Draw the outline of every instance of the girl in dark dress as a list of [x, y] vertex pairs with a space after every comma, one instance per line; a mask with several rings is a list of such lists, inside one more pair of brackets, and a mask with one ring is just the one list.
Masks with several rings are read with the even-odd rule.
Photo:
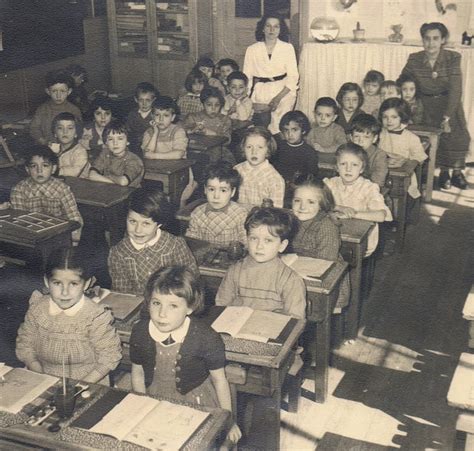
[[[462, 170], [465, 166], [465, 159], [469, 146], [470, 139], [461, 101], [462, 90], [461, 55], [456, 52], [445, 50], [443, 47], [448, 38], [448, 31], [445, 25], [437, 22], [423, 24], [420, 31], [423, 42], [424, 50], [410, 55], [402, 74], [412, 75], [420, 88], [420, 95], [424, 108], [424, 124], [441, 128], [443, 132], [441, 136], [437, 157], [437, 164], [441, 170], [439, 178], [440, 188], [449, 189], [452, 185], [464, 190], [468, 186]], [[452, 168], [452, 175], [448, 172]]]

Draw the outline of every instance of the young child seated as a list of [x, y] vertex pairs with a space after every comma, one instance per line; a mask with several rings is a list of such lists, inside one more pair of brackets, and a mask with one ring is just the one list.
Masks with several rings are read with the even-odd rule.
[[401, 90], [401, 98], [408, 104], [410, 108], [411, 116], [410, 123], [417, 125], [422, 124], [424, 120], [424, 109], [422, 101], [418, 98], [417, 93], [418, 93], [417, 84], [416, 80], [411, 75], [407, 74], [403, 74], [395, 81]]
[[246, 218], [245, 227], [247, 233], [248, 255], [229, 268], [220, 285], [216, 297], [216, 305], [244, 305], [259, 310], [273, 311], [299, 318], [305, 318], [306, 304], [306, 288], [303, 279], [278, 257], [286, 248], [294, 225], [295, 219], [291, 213], [283, 209], [254, 207]]
[[[338, 176], [331, 178], [325, 178], [324, 181], [332, 192], [336, 205], [334, 209], [337, 218], [347, 219], [356, 218], [376, 222], [392, 221], [392, 214], [385, 204], [384, 199], [377, 184], [365, 179], [362, 175], [367, 165], [367, 155], [361, 146], [353, 143], [349, 143], [340, 146], [336, 152]], [[377, 246], [379, 233], [377, 223], [376, 227], [369, 233], [366, 257], [372, 254]]]
[[342, 85], [338, 92], [336, 99], [340, 107], [341, 107], [340, 112], [336, 119], [336, 123], [342, 127], [347, 135], [350, 133], [350, 129], [352, 122], [359, 114], [363, 113], [360, 108], [364, 102], [364, 96], [362, 90], [359, 85], [355, 83], [347, 82]]
[[275, 140], [267, 129], [260, 127], [251, 127], [244, 131], [241, 143], [241, 151], [247, 160], [235, 166], [241, 177], [241, 183], [239, 190], [238, 202], [250, 206], [260, 206], [264, 199], [270, 199], [275, 207], [283, 207], [283, 203], [285, 192], [285, 182], [283, 178], [274, 167], [270, 164], [268, 160], [276, 151], [277, 146]]
[[179, 109], [176, 103], [171, 97], [162, 96], [155, 100], [152, 106], [152, 120], [150, 121], [151, 127], [147, 129], [143, 137], [142, 146], [144, 157], [150, 159], [181, 159], [186, 157], [186, 152], [188, 143], [188, 139], [184, 128], [178, 123], [179, 115]]
[[[344, 261], [339, 253], [341, 245], [340, 228], [330, 215], [335, 207], [334, 199], [328, 187], [321, 181], [317, 179], [311, 174], [302, 174], [294, 179], [293, 189], [292, 210], [298, 220], [297, 232], [291, 241], [291, 250], [301, 256], [334, 261]], [[342, 308], [348, 305], [350, 294], [350, 284], [349, 277], [347, 273], [340, 286], [336, 308]]]
[[52, 128], [53, 119], [60, 113], [65, 112], [73, 113], [79, 123], [82, 121], [81, 112], [78, 107], [67, 100], [72, 91], [73, 81], [69, 76], [62, 72], [49, 72], [46, 76], [46, 87], [45, 92], [51, 98], [37, 108], [32, 119], [30, 126], [30, 134], [37, 143], [47, 145], [52, 142], [54, 138]]
[[278, 140], [277, 145], [277, 151], [272, 160], [274, 167], [284, 178], [288, 186], [293, 181], [296, 174], [309, 172], [317, 175], [318, 171], [318, 152], [306, 142], [304, 140], [310, 129], [310, 124], [306, 115], [300, 111], [296, 110], [287, 112], [283, 115], [279, 125], [283, 140]]
[[248, 77], [243, 72], [237, 71], [233, 71], [227, 78], [227, 86], [229, 93], [225, 97], [225, 103], [222, 112], [232, 120], [233, 128], [239, 128], [245, 125], [250, 125], [253, 114], [253, 101], [247, 96]]
[[[200, 313], [204, 308], [203, 293], [198, 279], [190, 270], [181, 266], [168, 266], [160, 269], [151, 276], [146, 286], [142, 320], [134, 325], [130, 339], [130, 359], [132, 363], [131, 378], [132, 388], [135, 392], [198, 404], [208, 407], [219, 407], [232, 412], [230, 391], [224, 368], [226, 362], [224, 344], [221, 337], [208, 325], [193, 315]], [[241, 435], [238, 426], [234, 423], [228, 435], [230, 441], [237, 442]]]
[[118, 120], [112, 120], [105, 128], [103, 134], [103, 138], [106, 148], [102, 150], [98, 157], [94, 161], [90, 170], [89, 177], [92, 180], [124, 186], [139, 187], [144, 174], [144, 168], [142, 160], [136, 155], [132, 153], [128, 150], [128, 132], [125, 124]]
[[219, 81], [221, 82], [225, 89], [227, 94], [229, 93], [228, 86], [228, 82], [227, 77], [232, 73], [240, 70], [238, 63], [234, 60], [229, 58], [225, 58], [218, 61], [216, 65], [216, 70], [218, 77]]
[[[383, 129], [380, 135], [379, 147], [388, 155], [388, 166], [394, 168], [401, 166], [408, 162], [409, 168], [415, 168], [418, 164], [423, 162], [427, 157], [420, 140], [418, 136], [413, 133], [406, 128], [409, 122], [410, 116], [410, 112], [408, 104], [404, 100], [397, 98], [389, 98], [383, 102], [380, 108], [379, 119], [383, 126]], [[418, 185], [415, 172], [413, 173], [411, 183], [408, 189], [410, 196], [415, 199], [421, 195], [418, 189]]]
[[319, 162], [331, 166], [335, 165], [335, 152], [340, 145], [347, 142], [346, 132], [343, 127], [336, 122], [338, 115], [339, 109], [335, 100], [329, 97], [321, 97], [316, 102], [314, 112], [315, 123], [307, 135], [306, 140], [319, 154]]
[[184, 92], [180, 94], [177, 100], [177, 104], [180, 109], [181, 113], [184, 117], [191, 113], [196, 113], [203, 110], [203, 105], [200, 99], [200, 95], [204, 88], [208, 87], [208, 81], [205, 75], [200, 70], [193, 70], [186, 77], [184, 86], [185, 90]]
[[112, 102], [108, 97], [98, 96], [92, 103], [90, 110], [94, 118], [93, 122], [85, 125], [80, 143], [89, 151], [89, 160], [92, 161], [98, 156], [105, 146], [102, 137], [104, 129], [112, 121]]
[[104, 379], [108, 373], [117, 367], [122, 357], [120, 338], [114, 326], [111, 311], [87, 298], [84, 293], [89, 286], [92, 276], [89, 270], [89, 262], [74, 249], [68, 248], [61, 248], [52, 252], [48, 258], [44, 279], [49, 294], [43, 295], [38, 291], [33, 292], [29, 302], [30, 304], [24, 320], [18, 331], [16, 343], [16, 355], [30, 370], [59, 377], [63, 377], [64, 365], [67, 364], [67, 376], [85, 382], [96, 383]]
[[[386, 80], [381, 84], [380, 93], [382, 103], [385, 99], [391, 98], [401, 98], [401, 90], [400, 88], [395, 81], [391, 80]], [[378, 111], [375, 114], [377, 117]]]
[[112, 290], [120, 292], [143, 295], [146, 282], [153, 272], [165, 266], [172, 265], [183, 265], [198, 275], [198, 269], [194, 257], [183, 238], [174, 236], [162, 229], [172, 217], [171, 207], [163, 192], [148, 192], [142, 188], [133, 192], [130, 197], [126, 222], [127, 234], [119, 243], [111, 248], [108, 260], [109, 271], [112, 281]]
[[53, 121], [53, 129], [56, 142], [49, 145], [57, 155], [59, 160], [59, 176], [70, 176], [88, 178], [89, 164], [87, 151], [78, 140], [78, 125], [75, 116], [67, 112], [57, 114]]
[[73, 82], [72, 90], [70, 95], [68, 96], [68, 100], [79, 108], [82, 114], [84, 115], [88, 112], [89, 108], [89, 100], [87, 91], [85, 85], [88, 80], [88, 75], [87, 70], [83, 67], [77, 64], [73, 64], [66, 67], [65, 72], [68, 75], [72, 78]]
[[386, 153], [378, 147], [377, 142], [379, 138], [381, 127], [376, 118], [369, 114], [361, 114], [352, 122], [350, 138], [352, 142], [362, 147], [366, 153], [368, 162], [363, 175], [370, 180], [375, 183], [382, 189], [385, 185], [386, 179], [388, 172], [388, 158]]
[[[199, 96], [204, 108], [201, 112], [189, 114], [184, 120], [183, 125], [188, 134], [201, 134], [209, 136], [224, 136], [229, 144], [231, 137], [232, 123], [229, 117], [221, 113], [222, 108], [224, 105], [224, 98], [220, 91], [216, 88], [208, 87], [203, 90]], [[235, 164], [235, 158], [225, 145], [222, 149], [218, 148], [212, 148], [208, 153], [212, 162], [222, 159]]]
[[364, 92], [364, 101], [361, 108], [365, 113], [370, 114], [377, 113], [381, 103], [380, 90], [381, 86], [384, 81], [384, 76], [381, 72], [374, 70], [369, 70], [363, 80]]
[[[68, 185], [53, 176], [57, 169], [58, 159], [54, 153], [49, 147], [42, 145], [36, 145], [30, 149], [26, 157], [25, 166], [28, 177], [17, 184], [11, 191], [10, 200], [13, 208], [24, 210], [31, 212], [38, 212], [80, 223], [82, 227], [83, 223], [81, 215], [78, 209], [74, 195]], [[72, 234], [73, 245], [78, 245], [81, 234], [81, 229], [76, 229]]]
[[141, 157], [141, 145], [145, 131], [150, 127], [150, 122], [153, 118], [151, 109], [154, 101], [159, 96], [159, 92], [157, 90], [151, 83], [145, 82], [141, 82], [136, 85], [134, 99], [138, 107], [130, 112], [127, 117], [126, 123], [130, 145], [130, 150]]
[[206, 203], [197, 207], [191, 214], [189, 226], [186, 232], [186, 237], [205, 241], [219, 245], [226, 246], [235, 241], [246, 244], [246, 235], [244, 227], [244, 223], [248, 212], [247, 209], [232, 200], [239, 185], [240, 179], [239, 173], [228, 163], [220, 161], [208, 166], [206, 171], [204, 191], [207, 199]]
[[223, 85], [218, 78], [214, 77], [214, 72], [215, 66], [213, 60], [210, 58], [205, 56], [201, 56], [193, 68], [193, 70], [198, 70], [206, 76], [209, 86], [215, 88], [219, 90], [223, 96], [226, 94], [225, 89]]

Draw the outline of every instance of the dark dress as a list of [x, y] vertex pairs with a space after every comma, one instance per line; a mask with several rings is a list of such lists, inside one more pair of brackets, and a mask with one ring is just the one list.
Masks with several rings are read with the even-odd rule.
[[465, 160], [469, 147], [470, 138], [461, 101], [462, 89], [461, 57], [459, 53], [442, 49], [433, 68], [429, 63], [425, 51], [410, 54], [407, 63], [402, 72], [404, 74], [408, 74], [415, 78], [419, 87], [419, 96], [424, 106], [424, 124], [435, 127], [440, 127], [444, 114], [450, 118], [449, 124], [451, 128], [451, 133], [442, 133], [437, 156], [436, 165], [447, 168], [462, 169], [465, 165]]

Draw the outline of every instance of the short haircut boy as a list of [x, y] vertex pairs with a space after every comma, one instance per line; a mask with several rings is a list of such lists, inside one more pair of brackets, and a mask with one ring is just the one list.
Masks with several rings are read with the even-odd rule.
[[143, 216], [151, 218], [155, 223], [160, 224], [166, 227], [172, 215], [172, 208], [165, 194], [160, 191], [149, 191], [143, 188], [139, 188], [132, 193], [129, 198], [128, 209]]
[[219, 69], [224, 66], [230, 66], [234, 72], [239, 71], [239, 68], [240, 70], [238, 63], [234, 60], [229, 58], [226, 58], [219, 60], [216, 65], [217, 68]]
[[368, 166], [368, 158], [367, 154], [361, 146], [351, 142], [342, 145], [337, 148], [336, 153], [336, 159], [339, 159], [342, 154], [347, 153], [351, 154], [359, 158], [363, 163], [363, 170]]
[[282, 133], [284, 130], [284, 126], [287, 126], [292, 121], [297, 123], [300, 127], [302, 131], [302, 137], [308, 134], [311, 128], [311, 126], [308, 118], [302, 111], [297, 110], [287, 112], [283, 115], [280, 121], [279, 128]]
[[153, 102], [152, 107], [152, 111], [154, 112], [158, 110], [171, 110], [172, 114], [176, 116], [172, 123], [178, 122], [180, 113], [180, 109], [175, 100], [168, 96], [160, 96]]
[[377, 84], [381, 85], [385, 79], [384, 74], [376, 70], [371, 70], [369, 71], [368, 71], [363, 80], [363, 84], [370, 83], [377, 83]]
[[381, 131], [381, 126], [378, 120], [374, 116], [367, 114], [361, 114], [354, 118], [350, 128], [350, 133], [356, 132], [363, 133], [369, 133], [374, 136], [378, 136]]
[[33, 145], [27, 152], [25, 162], [25, 166], [29, 166], [31, 164], [34, 157], [39, 157], [43, 159], [43, 161], [50, 163], [52, 165], [58, 165], [58, 158], [56, 154], [47, 146], [38, 144], [39, 145]]
[[204, 73], [203, 73], [197, 69], [193, 69], [187, 76], [185, 80], [184, 86], [187, 92], [192, 92], [192, 86], [196, 81], [204, 84], [205, 88], [208, 84], [208, 80]]
[[240, 71], [233, 71], [227, 78], [227, 82], [228, 86], [230, 84], [232, 80], [242, 80], [247, 87], [249, 80], [245, 73], [244, 73]]
[[339, 112], [339, 108], [337, 103], [333, 98], [329, 97], [321, 97], [316, 101], [314, 109], [315, 112], [318, 107], [329, 107], [333, 108], [335, 114], [337, 115]]
[[229, 184], [232, 189], [237, 189], [240, 184], [240, 174], [234, 169], [230, 163], [221, 160], [207, 166], [204, 178], [206, 185], [208, 180], [217, 179], [221, 182], [225, 182]]
[[105, 111], [109, 111], [113, 114], [113, 105], [112, 101], [108, 97], [102, 96], [97, 96], [93, 101], [91, 105], [90, 110], [92, 114], [100, 108], [101, 109]]
[[379, 121], [382, 122], [383, 113], [389, 109], [395, 109], [400, 117], [402, 124], [408, 124], [411, 117], [411, 113], [410, 108], [407, 102], [402, 99], [398, 98], [388, 98], [382, 102], [379, 113]]
[[288, 240], [291, 238], [295, 223], [295, 219], [292, 213], [283, 209], [271, 207], [254, 207], [248, 215], [244, 225], [247, 235], [251, 229], [264, 225], [268, 227], [270, 234], [276, 237], [279, 237], [281, 241]]
[[221, 107], [223, 107], [225, 103], [225, 100], [222, 94], [219, 89], [212, 87], [207, 87], [202, 90], [202, 91], [200, 95], [200, 102], [205, 103], [207, 99], [213, 97], [218, 99], [220, 103]]
[[159, 96], [159, 92], [157, 90], [154, 86], [154, 85], [148, 82], [141, 82], [136, 85], [135, 92], [135, 97], [137, 100], [140, 94], [145, 94], [150, 93], [157, 97]]
[[114, 119], [108, 124], [106, 126], [103, 131], [102, 136], [102, 137], [104, 144], [107, 140], [107, 139], [110, 134], [124, 134], [128, 137], [128, 130], [125, 123], [122, 121], [118, 119]]
[[57, 84], [65, 84], [71, 90], [74, 86], [74, 82], [71, 76], [63, 71], [51, 71], [46, 74], [45, 80], [46, 82], [46, 87], [49, 88]]
[[401, 89], [400, 87], [395, 81], [391, 80], [385, 80], [381, 85], [381, 89], [384, 88], [394, 88], [399, 96], [400, 94], [401, 96]]

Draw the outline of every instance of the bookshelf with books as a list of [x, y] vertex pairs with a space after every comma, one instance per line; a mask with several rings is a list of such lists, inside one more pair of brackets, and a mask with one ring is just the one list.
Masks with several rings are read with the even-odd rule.
[[164, 2], [153, 0], [132, 1], [107, 0], [113, 90], [126, 94], [132, 94], [134, 86], [141, 81], [150, 81], [164, 94], [176, 96], [184, 83], [184, 78], [199, 56], [205, 54], [212, 54], [212, 0], [175, 0], [171, 2]]

